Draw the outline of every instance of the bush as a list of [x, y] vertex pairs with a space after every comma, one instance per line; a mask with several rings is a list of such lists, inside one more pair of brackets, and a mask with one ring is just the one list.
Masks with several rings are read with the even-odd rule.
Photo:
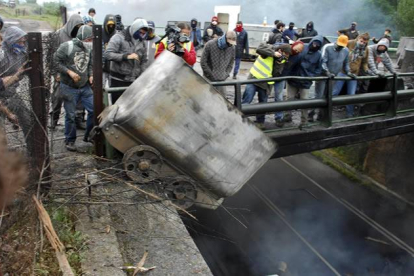
[[45, 15], [46, 14], [52, 15], [56, 16], [59, 16], [60, 14], [60, 3], [56, 2], [45, 2], [43, 5]]

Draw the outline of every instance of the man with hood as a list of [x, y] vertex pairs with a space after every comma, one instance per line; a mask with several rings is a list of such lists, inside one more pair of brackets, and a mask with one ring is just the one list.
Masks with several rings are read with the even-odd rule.
[[[228, 31], [227, 33], [219, 38], [216, 38], [206, 43], [204, 49], [201, 59], [201, 67], [203, 71], [203, 76], [209, 80], [213, 82], [221, 81], [225, 81], [230, 75], [233, 65], [235, 57], [236, 33], [233, 31]], [[222, 95], [226, 97], [226, 87], [222, 86], [217, 88]]]
[[[5, 83], [4, 91], [0, 91], [0, 100], [11, 112], [17, 116], [20, 125], [23, 131], [27, 146], [28, 152], [32, 152], [34, 148], [34, 139], [31, 130], [33, 126], [33, 121], [32, 116], [33, 112], [27, 102], [22, 96], [22, 92], [29, 92], [28, 81], [23, 79], [25, 76], [21, 74], [26, 70], [24, 67], [28, 61], [27, 48], [27, 33], [15, 26], [12, 26], [7, 28], [4, 34], [2, 45], [0, 52], [0, 75], [3, 80], [9, 82], [10, 78], [7, 77], [12, 77], [10, 83]], [[4, 117], [1, 117], [0, 121], [0, 125], [2, 124]]]
[[235, 61], [235, 65], [233, 73], [233, 79], [237, 79], [237, 75], [239, 71], [240, 65], [241, 60], [244, 54], [247, 55], [249, 54], [249, 50], [248, 33], [244, 30], [242, 21], [238, 21], [234, 30], [236, 32], [237, 38], [236, 50]]
[[[321, 63], [322, 53], [321, 55], [321, 50], [323, 43], [323, 36], [315, 36], [305, 47], [303, 51], [299, 54], [297, 59], [290, 72], [290, 76], [309, 77], [316, 77], [320, 76], [322, 72]], [[301, 94], [300, 95], [300, 99], [304, 100], [309, 98], [309, 90], [312, 85], [312, 81], [308, 80], [295, 80], [291, 79], [293, 80], [288, 80], [287, 89], [287, 100], [294, 100], [297, 93]], [[308, 114], [306, 109], [302, 109], [301, 124], [307, 123], [308, 118]], [[313, 121], [313, 113], [309, 113], [309, 121]]]
[[62, 44], [54, 55], [54, 59], [58, 67], [57, 69], [61, 76], [60, 87], [66, 113], [65, 122], [65, 139], [67, 151], [76, 151], [75, 140], [76, 142], [76, 132], [75, 115], [77, 102], [81, 102], [88, 112], [87, 125], [83, 141], [88, 142], [89, 134], [93, 127], [93, 93], [90, 85], [93, 83], [92, 50], [92, 46], [93, 34], [92, 27], [85, 25], [78, 30], [76, 38]]
[[[291, 49], [289, 45], [282, 45], [276, 46], [264, 43], [261, 43], [256, 51], [259, 56], [258, 57], [250, 70], [249, 79], [263, 79], [280, 76], [289, 56], [291, 53]], [[271, 92], [274, 81], [266, 82], [254, 84], [247, 84], [242, 100], [242, 104], [250, 104], [255, 96], [256, 92], [258, 92], [258, 98], [260, 103], [267, 102], [268, 96]], [[259, 128], [264, 128], [265, 115], [258, 115], [256, 118], [256, 122]]]
[[357, 22], [352, 22], [350, 28], [346, 29], [339, 30], [337, 31], [338, 35], [345, 35], [347, 36], [349, 40], [353, 40], [357, 38], [359, 35], [359, 33], [357, 29], [356, 30]]
[[310, 37], [314, 37], [318, 35], [318, 33], [314, 28], [314, 23], [311, 21], [307, 23], [306, 28], [304, 28], [300, 36], [301, 38]]
[[[104, 53], [105, 52], [110, 39], [115, 33], [116, 31], [116, 21], [115, 16], [111, 14], [107, 14], [104, 19], [103, 27], [102, 32], [102, 37], [103, 49], [102, 53]], [[110, 62], [106, 60], [105, 55], [103, 55], [103, 85], [105, 86], [110, 70]]]
[[[0, 31], [1, 31], [4, 25], [3, 19], [2, 19], [0, 15]], [[0, 33], [0, 48], [1, 46], [2, 40], [2, 36]]]
[[[144, 71], [147, 67], [148, 63], [146, 44], [146, 40], [148, 36], [148, 23], [145, 19], [139, 18], [134, 21], [132, 25], [123, 30], [116, 33], [110, 40], [107, 48], [105, 52], [105, 56], [107, 60], [111, 61], [110, 68], [110, 78], [109, 76], [110, 87], [127, 87], [133, 83]], [[122, 94], [121, 92], [112, 93], [112, 103], [115, 103], [116, 101]]]
[[283, 42], [286, 43], [292, 44], [294, 40], [300, 36], [298, 34], [294, 29], [295, 24], [292, 22], [289, 23], [289, 28], [284, 31], [283, 34]]
[[269, 36], [267, 43], [272, 45], [279, 44], [283, 43], [283, 33], [285, 29], [285, 25], [283, 22], [279, 22], [276, 24], [276, 28], [273, 29], [271, 34]]
[[[53, 48], [56, 49], [65, 42], [70, 41], [75, 38], [80, 27], [84, 24], [82, 18], [79, 14], [73, 14], [68, 20], [66, 24], [60, 29], [56, 31], [53, 35]], [[55, 68], [59, 65], [54, 65], [52, 70], [54, 77], [54, 82], [52, 98], [52, 109], [51, 114], [52, 120], [51, 125], [51, 129], [55, 129], [58, 123], [62, 105], [63, 101], [60, 95], [60, 86], [59, 84], [60, 78], [59, 74], [55, 73]], [[80, 106], [78, 107], [76, 123], [78, 128], [83, 129], [85, 128], [82, 126], [83, 116], [83, 108]]]
[[[364, 33], [359, 36], [356, 40], [349, 40], [347, 47], [349, 50], [349, 59], [350, 73], [356, 76], [362, 75], [366, 75], [369, 71], [368, 66], [368, 58], [369, 54], [368, 45], [370, 38], [369, 33]], [[351, 80], [346, 82], [347, 84], [347, 95], [355, 95], [357, 88], [358, 80]], [[335, 96], [339, 95], [346, 81], [338, 80], [334, 86], [332, 95]], [[354, 117], [354, 105], [346, 105], [347, 113], [347, 117]], [[337, 75], [340, 77], [345, 77], [346, 75], [344, 71], [342, 71]]]
[[195, 51], [197, 51], [201, 48], [203, 47], [203, 41], [200, 28], [198, 28], [198, 20], [195, 18], [194, 17], [191, 21], [190, 26], [191, 24], [191, 31], [190, 38], [195, 48]]
[[[176, 53], [178, 55], [184, 59], [188, 65], [193, 66], [196, 62], [196, 54], [195, 49], [191, 41], [187, 42], [183, 42], [185, 43], [177, 42], [180, 43], [181, 47], [184, 52]], [[174, 52], [176, 45], [173, 43], [169, 43], [168, 39], [166, 36], [159, 44], [155, 57], [156, 58], [166, 49], [169, 51]], [[175, 25], [181, 30], [179, 35], [185, 37], [189, 38], [190, 36], [191, 28], [189, 24], [184, 22], [182, 22]]]
[[387, 52], [389, 47], [390, 42], [387, 38], [383, 38], [377, 44], [369, 46], [368, 47], [369, 52], [368, 63], [369, 68], [372, 75], [377, 75], [381, 77], [382, 77], [386, 76], [384, 72], [378, 69], [378, 65], [382, 62], [384, 66], [389, 72], [393, 74], [396, 73], [396, 72], [393, 66], [392, 61]]
[[223, 36], [223, 32], [221, 28], [219, 27], [218, 26], [218, 18], [217, 16], [213, 16], [211, 20], [211, 22], [210, 26], [205, 29], [203, 37], [204, 43], [206, 43], [211, 40], [219, 37]]
[[159, 36], [155, 34], [155, 23], [152, 21], [147, 21], [148, 25], [148, 35], [146, 41], [146, 45], [148, 61], [148, 66], [153, 62], [155, 58], [156, 48], [156, 43], [161, 40]]

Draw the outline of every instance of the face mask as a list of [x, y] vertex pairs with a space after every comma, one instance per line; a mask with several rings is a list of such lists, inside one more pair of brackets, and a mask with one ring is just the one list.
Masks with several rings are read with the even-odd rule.
[[75, 38], [77, 34], [80, 27], [76, 26], [75, 26], [72, 31], [71, 33], [71, 37], [74, 38]]
[[93, 46], [93, 42], [82, 42], [83, 46], [88, 50], [92, 50]]
[[351, 30], [355, 30], [356, 28], [356, 26], [355, 25], [351, 25]]
[[108, 26], [108, 33], [111, 34], [115, 31], [115, 25], [112, 25], [112, 24]]
[[140, 35], [142, 34], [138, 31], [136, 31], [133, 36], [134, 39], [137, 40], [141, 40], [139, 41], [146, 40], [148, 36], [148, 33], [143, 34], [145, 35]]
[[293, 30], [294, 26], [289, 26], [289, 29], [292, 30]]
[[313, 45], [310, 47], [311, 51], [315, 52], [317, 51], [321, 48], [318, 44], [317, 46]]
[[241, 25], [236, 25], [236, 32], [242, 32], [243, 28]]
[[13, 51], [16, 54], [26, 54], [26, 47], [15, 43], [15, 44], [12, 45]]
[[345, 47], [341, 46], [340, 46], [336, 44], [335, 44], [335, 49], [336, 51], [340, 51]]
[[212, 24], [214, 26], [216, 26], [218, 23], [215, 21], [213, 21]]
[[381, 54], [386, 52], [384, 51], [386, 50], [378, 50], [377, 48], [377, 52]]
[[192, 21], [191, 24], [191, 26], [193, 29], [197, 27], [197, 22]]
[[357, 42], [357, 47], [360, 48], [364, 48], [365, 46], [365, 44], [363, 43]]

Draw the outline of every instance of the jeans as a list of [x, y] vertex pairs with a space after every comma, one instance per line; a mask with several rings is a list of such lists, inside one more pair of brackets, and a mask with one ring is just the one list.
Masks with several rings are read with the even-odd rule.
[[240, 66], [241, 58], [237, 58], [236, 56], [235, 61], [235, 65], [233, 73], [234, 77], [235, 76], [238, 74]]
[[[287, 87], [287, 100], [295, 100], [295, 97], [298, 92], [300, 95], [300, 99], [302, 100], [309, 99], [309, 89], [302, 88], [298, 88], [294, 86], [288, 84]], [[303, 109], [301, 110], [302, 116], [302, 122], [307, 120], [308, 112], [308, 110], [307, 109]]]
[[[256, 92], [257, 90], [258, 94], [259, 102], [262, 103], [262, 102], [266, 103], [268, 99], [268, 97], [267, 90], [257, 86], [253, 84], [247, 84], [243, 96], [242, 100], [242, 104], [249, 104], [252, 102]], [[255, 120], [259, 123], [264, 123], [265, 121], [265, 115], [257, 115]]]
[[[357, 87], [357, 80], [349, 80], [351, 81], [347, 81], [347, 95], [355, 95]], [[345, 82], [345, 81], [337, 81], [336, 82], [333, 89], [332, 95], [334, 96], [338, 96], [340, 93], [342, 89]], [[354, 105], [347, 105], [346, 107], [348, 116], [353, 116], [354, 112]], [[339, 72], [338, 77], [344, 77], [347, 75]]]
[[66, 113], [65, 122], [65, 135], [66, 143], [76, 141], [76, 129], [75, 118], [76, 106], [79, 101], [83, 104], [88, 113], [87, 120], [87, 124], [85, 134], [85, 138], [88, 138], [89, 134], [93, 127], [94, 122], [93, 121], [93, 93], [91, 88], [89, 84], [87, 84], [83, 87], [79, 88], [74, 88], [62, 83], [60, 85], [60, 91], [62, 96], [64, 107]]
[[[279, 82], [275, 82], [274, 86], [275, 96], [275, 102], [282, 102], [283, 100], [283, 92], [285, 84], [285, 81], [281, 81]], [[284, 112], [276, 112], [275, 115], [275, 120], [282, 120], [284, 116]]]

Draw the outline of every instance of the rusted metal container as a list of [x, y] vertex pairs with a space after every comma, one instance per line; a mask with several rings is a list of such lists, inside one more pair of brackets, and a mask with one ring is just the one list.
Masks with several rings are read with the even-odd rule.
[[[117, 101], [115, 105], [109, 107], [103, 112], [100, 127], [111, 144], [124, 154], [134, 146], [145, 145], [153, 147], [172, 165], [173, 169], [185, 174], [196, 180], [200, 187], [217, 198], [223, 198], [235, 194], [276, 151], [276, 144], [252, 123], [234, 106], [218, 93], [216, 89], [190, 67], [179, 57], [165, 50], [146, 71], [131, 85]], [[143, 169], [149, 164], [142, 164]]]

